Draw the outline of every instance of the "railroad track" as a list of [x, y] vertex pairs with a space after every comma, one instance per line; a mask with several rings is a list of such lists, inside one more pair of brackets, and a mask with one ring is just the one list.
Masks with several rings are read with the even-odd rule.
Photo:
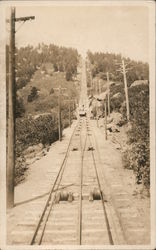
[[30, 245], [50, 245], [56, 245], [113, 245], [114, 243], [111, 225], [110, 226], [109, 218], [105, 204], [107, 201], [102, 189], [99, 176], [99, 171], [95, 155], [96, 150], [93, 136], [94, 137], [89, 124], [89, 120], [85, 117], [81, 117], [71, 137], [70, 142], [65, 157], [55, 181], [53, 185], [41, 216], [38, 222], [31, 241]]

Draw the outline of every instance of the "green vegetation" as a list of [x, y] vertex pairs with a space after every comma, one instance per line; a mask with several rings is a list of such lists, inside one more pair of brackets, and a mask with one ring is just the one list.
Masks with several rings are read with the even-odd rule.
[[[130, 112], [130, 122], [128, 132], [127, 131], [128, 139], [127, 143], [128, 145], [127, 150], [123, 154], [123, 163], [126, 168], [133, 169], [136, 176], [136, 183], [143, 183], [144, 186], [148, 191], [150, 187], [150, 162], [149, 129], [149, 84], [139, 84], [135, 86], [131, 86], [135, 80], [149, 80], [149, 68], [147, 63], [137, 62], [133, 61], [129, 59], [125, 58], [125, 62], [129, 63], [131, 69], [127, 74], [128, 89]], [[106, 53], [94, 53], [88, 52], [88, 67], [93, 77], [93, 81], [97, 79], [97, 80], [102, 79], [104, 88], [106, 85], [106, 74], [107, 70], [110, 74], [110, 80], [114, 82], [110, 87], [110, 99], [111, 111], [120, 112], [123, 118], [123, 124], [127, 124], [126, 115], [126, 107], [124, 86], [123, 79], [123, 75], [116, 70], [120, 67], [115, 64], [117, 62], [121, 62], [121, 55], [118, 55]]]
[[16, 133], [16, 156], [18, 157], [21, 155], [22, 151], [26, 149], [29, 146], [35, 145], [41, 143], [44, 145], [49, 144], [49, 145], [54, 141], [58, 139], [57, 121], [53, 115], [48, 114], [46, 115], [40, 116], [35, 119], [31, 117], [28, 118], [16, 119], [16, 128], [17, 126]]
[[[76, 50], [59, 47], [52, 45], [47, 46], [43, 44], [34, 49], [29, 46], [25, 48], [20, 49], [17, 54], [17, 66], [20, 60], [24, 58], [28, 63], [28, 59], [30, 56], [30, 51], [34, 51], [34, 57], [38, 52], [39, 50], [43, 51], [38, 54], [39, 58], [39, 62], [43, 62], [42, 64], [37, 66], [35, 60], [31, 63], [36, 66], [36, 70], [31, 79], [25, 86], [19, 88], [19, 82], [17, 82], [17, 88], [16, 119], [16, 127], [17, 135], [16, 137], [21, 149], [16, 150], [22, 152], [23, 148], [30, 145], [34, 145], [38, 143], [49, 144], [58, 138], [56, 131], [58, 126], [57, 121], [58, 117], [58, 87], [65, 88], [62, 92], [61, 102], [62, 110], [62, 114], [64, 113], [66, 115], [62, 115], [62, 123], [63, 127], [69, 126], [68, 111], [69, 108], [67, 104], [67, 100], [72, 100], [71, 114], [71, 118], [75, 117], [74, 116], [74, 105], [75, 99], [78, 95], [79, 88], [72, 79], [73, 76], [76, 77], [77, 68], [78, 60], [78, 55]], [[23, 69], [17, 67], [17, 73], [20, 82], [20, 76], [21, 72], [25, 70], [25, 66], [23, 63]], [[63, 68], [62, 69], [63, 72], [55, 72], [55, 68], [54, 63], [59, 70], [62, 64]], [[69, 71], [71, 72], [70, 76], [67, 80], [66, 76]], [[42, 118], [33, 119], [37, 115]], [[55, 132], [55, 136], [53, 135], [52, 131]], [[54, 56], [56, 56], [55, 59], [55, 63], [54, 62]], [[28, 72], [26, 69], [26, 77]], [[23, 126], [23, 134], [21, 129]], [[51, 113], [52, 117], [48, 115]], [[55, 124], [51, 124], [52, 121]], [[37, 135], [33, 135], [34, 132]]]
[[27, 97], [28, 102], [32, 102], [33, 101], [38, 97], [38, 91], [36, 87], [32, 87], [30, 95], [28, 95], [28, 99]]
[[131, 146], [129, 161], [130, 163], [130, 167], [135, 171], [137, 179], [137, 183], [142, 182], [148, 189], [150, 186], [150, 155], [149, 134], [149, 86], [136, 86], [129, 89], [130, 106], [131, 116], [131, 128], [128, 133], [129, 139], [129, 143]]
[[[79, 62], [79, 57], [78, 53], [76, 49], [70, 48], [60, 47], [52, 44], [48, 45], [46, 45], [42, 43], [35, 47], [32, 46], [22, 47], [19, 49], [16, 48], [16, 89], [20, 89], [27, 85], [36, 71], [41, 67], [44, 72], [44, 63], [49, 63], [54, 66], [53, 67], [53, 71], [58, 72], [65, 72], [66, 76], [66, 80], [69, 81], [77, 74], [77, 66]], [[7, 45], [6, 50], [6, 70], [8, 73], [8, 63], [9, 49]]]
[[[75, 108], [74, 103], [78, 96], [79, 90], [79, 83], [77, 79], [77, 68], [79, 61], [79, 56], [77, 50], [70, 48], [61, 47], [50, 44], [50, 45], [40, 44], [36, 47], [29, 46], [18, 49], [16, 47], [16, 108], [15, 112], [16, 120], [16, 159], [15, 182], [18, 183], [18, 179], [22, 176], [24, 172], [27, 168], [25, 163], [24, 150], [31, 146], [41, 143], [45, 146], [50, 144], [58, 139], [58, 87], [66, 88], [62, 92], [61, 100], [62, 114], [62, 128], [69, 126], [69, 105], [68, 100], [71, 100], [71, 121], [74, 117], [74, 112]], [[7, 45], [6, 50], [6, 72], [8, 73], [8, 57], [9, 53]], [[8, 84], [8, 74], [7, 75], [7, 86]]]
[[[91, 72], [93, 77], [94, 77], [99, 74], [101, 79], [106, 79], [106, 77], [105, 73], [108, 71], [110, 74], [110, 80], [117, 81], [122, 81], [122, 74], [121, 74], [116, 70], [119, 68], [119, 64], [117, 63], [121, 63], [121, 56], [120, 54], [106, 53], [93, 53], [89, 51], [88, 52], [88, 56], [91, 66]], [[128, 86], [130, 86], [130, 84], [136, 80], [150, 79], [149, 78], [149, 68], [147, 63], [139, 62], [134, 61], [129, 58], [123, 58], [125, 61], [125, 63], [128, 63], [130, 69], [128, 73], [127, 74]]]

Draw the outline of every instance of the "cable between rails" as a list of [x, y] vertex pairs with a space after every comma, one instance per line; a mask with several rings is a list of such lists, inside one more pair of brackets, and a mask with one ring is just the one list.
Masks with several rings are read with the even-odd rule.
[[[126, 240], [126, 238], [124, 230], [122, 223], [120, 219], [120, 215], [119, 217], [118, 212], [116, 212], [116, 214], [118, 218], [119, 222], [123, 237], [122, 244], [125, 244]], [[95, 131], [91, 131], [93, 132], [93, 136], [95, 141], [95, 143], [97, 150], [98, 159], [101, 161], [100, 153], [99, 150], [99, 146], [97, 142], [96, 136], [95, 135]], [[107, 186], [108, 184], [106, 178], [104, 173], [101, 175], [103, 175], [104, 181], [104, 183], [105, 181]], [[106, 208], [105, 209], [106, 211]]]
[[[77, 127], [79, 125], [77, 124], [74, 129], [71, 136], [67, 149], [67, 150], [62, 163], [58, 173], [56, 177], [55, 181], [49, 193], [49, 195], [43, 210], [40, 218], [34, 232], [33, 236], [31, 240], [30, 245], [33, 245], [35, 242], [36, 237], [42, 221], [48, 206], [51, 199], [51, 196], [57, 183], [58, 179], [60, 176], [64, 166], [65, 166], [69, 152], [69, 149], [74, 135]], [[47, 221], [52, 208], [53, 203], [52, 201], [50, 208], [47, 218], [46, 218], [43, 230], [38, 244], [40, 245], [42, 241], [43, 236], [46, 225], [46, 223]]]
[[84, 145], [84, 147], [82, 147], [82, 142], [81, 133], [80, 135], [80, 140], [81, 156], [81, 160], [80, 175], [80, 191], [79, 206], [79, 225], [77, 226], [79, 226], [78, 230], [79, 228], [78, 233], [78, 244], [81, 245], [82, 241], [82, 193], [83, 177], [83, 162], [85, 149], [86, 147], [87, 136], [86, 134]]
[[[94, 167], [98, 183], [100, 193], [102, 205], [104, 213], [105, 219], [106, 219], [106, 223], [107, 227], [109, 240], [111, 245], [114, 245], [113, 237], [112, 236], [111, 229], [107, 214], [105, 206], [104, 201], [103, 193], [101, 187], [99, 176], [96, 163], [95, 158], [93, 151], [91, 151], [92, 156], [93, 160]], [[90, 138], [89, 137], [90, 144], [92, 147], [92, 143]]]

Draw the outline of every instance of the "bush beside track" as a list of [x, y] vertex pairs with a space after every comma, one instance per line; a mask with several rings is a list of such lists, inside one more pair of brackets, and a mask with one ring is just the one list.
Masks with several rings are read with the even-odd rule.
[[[149, 84], [136, 84], [136, 86], [131, 86], [134, 80], [149, 80], [149, 67], [147, 63], [137, 62], [125, 58], [125, 62], [129, 62], [132, 68], [127, 74], [128, 85], [128, 89], [130, 112], [130, 122], [128, 126], [127, 136], [126, 150], [122, 153], [123, 159], [123, 163], [124, 167], [129, 169], [133, 169], [136, 176], [136, 181], [138, 184], [142, 183], [145, 189], [149, 191], [150, 185], [150, 146], [149, 129], [150, 131], [149, 122]], [[126, 114], [126, 107], [124, 87], [122, 74], [117, 73], [115, 64], [115, 60], [121, 61], [121, 56], [113, 54], [105, 53], [94, 53], [88, 52], [88, 69], [91, 73], [94, 81], [103, 80], [103, 90], [106, 84], [106, 76], [103, 74], [106, 72], [112, 73], [110, 80], [114, 82], [110, 87], [110, 106], [111, 112], [118, 112], [122, 114], [123, 120], [123, 125], [127, 127]], [[92, 85], [88, 83], [88, 86]]]
[[[140, 183], [142, 183], [148, 190], [150, 187], [150, 155], [149, 122], [149, 86], [145, 86], [141, 85], [140, 86], [136, 86], [129, 89], [130, 114], [131, 116], [130, 121], [131, 119], [131, 127], [128, 132], [128, 143], [130, 146], [126, 152], [125, 152], [127, 160], [126, 166], [129, 168], [133, 169], [136, 175], [138, 185]], [[126, 110], [124, 108], [123, 112], [123, 116], [125, 116], [125, 112]]]

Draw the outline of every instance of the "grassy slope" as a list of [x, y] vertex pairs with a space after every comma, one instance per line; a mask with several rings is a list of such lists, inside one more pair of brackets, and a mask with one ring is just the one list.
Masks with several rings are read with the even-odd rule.
[[[75, 98], [77, 93], [78, 93], [77, 89], [77, 85], [79, 84], [75, 84], [74, 81], [66, 81], [64, 72], [52, 72], [52, 65], [48, 64], [45, 65], [47, 72], [42, 74], [42, 70], [40, 69], [37, 70], [32, 79], [26, 86], [18, 91], [18, 94], [23, 98], [26, 110], [26, 115], [31, 114], [33, 115], [46, 112], [51, 112], [51, 111], [57, 104], [57, 99], [58, 91], [54, 89], [54, 94], [50, 94], [50, 90], [53, 88], [57, 88], [60, 86], [64, 88], [67, 88], [67, 90], [63, 90], [63, 94], [65, 94], [68, 96], [65, 98], [72, 97], [71, 96]], [[32, 87], [36, 87], [39, 91], [38, 95], [40, 96], [37, 99], [32, 102], [27, 102], [27, 98], [31, 91]]]

